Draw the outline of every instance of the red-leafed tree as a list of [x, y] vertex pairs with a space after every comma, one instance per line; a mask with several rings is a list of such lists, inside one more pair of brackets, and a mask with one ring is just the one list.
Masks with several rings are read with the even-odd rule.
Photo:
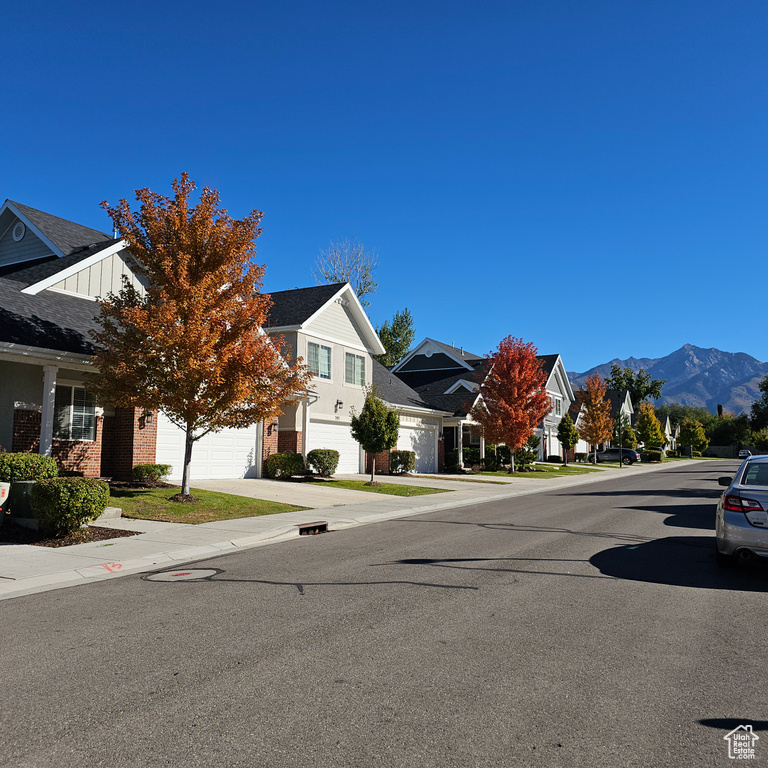
[[517, 338], [510, 336], [501, 341], [496, 351], [486, 356], [487, 363], [480, 377], [479, 397], [469, 414], [481, 425], [486, 440], [507, 445], [511, 453], [510, 473], [514, 471], [514, 452], [522, 448], [537, 426], [550, 411], [551, 405], [546, 389], [546, 375], [537, 356], [536, 347]]
[[125, 278], [122, 290], [101, 301], [100, 330], [95, 331], [97, 376], [91, 386], [103, 401], [116, 405], [162, 411], [186, 436], [181, 499], [188, 500], [190, 492], [189, 470], [194, 443], [207, 434], [227, 428], [243, 428], [279, 414], [281, 404], [295, 400], [310, 378], [305, 365], [289, 357], [282, 338], [268, 338], [262, 330], [272, 300], [261, 291], [265, 267], [253, 264], [261, 214], [258, 210], [237, 221], [219, 206], [219, 193], [203, 188], [196, 206], [189, 203], [196, 184], [184, 174], [173, 182], [174, 197], [169, 198], [141, 188], [135, 192], [140, 209], [134, 212], [125, 198], [113, 208], [102, 202], [133, 259], [132, 269], [146, 288], [140, 291]]
[[584, 388], [578, 392], [578, 399], [584, 406], [582, 421], [579, 431], [579, 436], [596, 449], [599, 444], [611, 438], [613, 428], [613, 421], [611, 417], [611, 406], [609, 401], [605, 400], [606, 388], [605, 382], [600, 378], [599, 374], [595, 373], [587, 378]]

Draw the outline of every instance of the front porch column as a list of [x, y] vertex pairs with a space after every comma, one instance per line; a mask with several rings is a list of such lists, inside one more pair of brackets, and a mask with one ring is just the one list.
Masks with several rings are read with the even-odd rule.
[[458, 460], [459, 468], [463, 470], [463, 423], [459, 422], [457, 429], [457, 444]]
[[302, 455], [306, 464], [308, 438], [310, 418], [310, 401], [308, 397], [303, 401], [302, 420]]
[[55, 409], [55, 392], [58, 366], [44, 366], [42, 412], [41, 421], [40, 444], [39, 453], [50, 457], [52, 453], [53, 428]]
[[485, 460], [485, 451], [486, 445], [484, 436], [480, 436], [480, 456], [481, 460]]

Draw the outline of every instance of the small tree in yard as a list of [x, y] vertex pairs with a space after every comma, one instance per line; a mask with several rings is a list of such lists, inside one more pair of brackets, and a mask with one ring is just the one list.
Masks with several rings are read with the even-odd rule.
[[377, 333], [386, 351], [383, 355], [375, 356], [378, 362], [387, 367], [392, 367], [405, 357], [413, 341], [415, 333], [413, 325], [413, 319], [410, 310], [406, 309], [396, 312], [390, 324], [385, 321], [383, 325], [377, 329]]
[[558, 426], [558, 438], [564, 450], [564, 462], [567, 466], [568, 460], [568, 452], [575, 447], [579, 439], [579, 434], [570, 415], [566, 413], [562, 418]]
[[100, 329], [93, 334], [97, 344], [96, 365], [98, 372], [90, 387], [105, 401], [118, 406], [161, 410], [185, 435], [185, 452], [181, 493], [175, 500], [191, 500], [189, 470], [194, 443], [207, 434], [227, 428], [243, 428], [280, 413], [280, 404], [294, 400], [311, 378], [305, 366], [279, 353], [284, 341], [279, 336], [269, 340], [262, 330], [271, 301], [261, 290], [265, 267], [253, 264], [260, 212], [254, 211], [242, 220], [233, 220], [219, 205], [219, 193], [205, 188], [197, 205], [191, 208], [189, 198], [196, 186], [185, 173], [173, 183], [174, 195], [171, 199], [141, 188], [135, 192], [140, 211], [132, 211], [126, 199], [113, 208], [102, 202], [133, 257], [132, 271], [148, 286], [141, 293], [125, 279], [122, 291], [101, 301]]
[[691, 419], [684, 419], [680, 426], [679, 440], [682, 445], [691, 445], [695, 451], [703, 451], [708, 447], [709, 443], [703, 425], [698, 421]]
[[397, 442], [399, 429], [399, 417], [395, 411], [388, 409], [384, 403], [372, 392], [368, 392], [359, 417], [353, 412], [351, 422], [351, 432], [353, 437], [372, 458], [371, 479], [369, 485], [375, 485], [375, 454], [394, 448]]
[[666, 441], [665, 436], [660, 423], [656, 416], [654, 407], [649, 403], [641, 403], [638, 409], [638, 416], [636, 422], [636, 429], [640, 440], [645, 447], [652, 446], [656, 446], [663, 447]]
[[551, 405], [546, 389], [546, 376], [537, 357], [537, 349], [530, 343], [524, 343], [521, 339], [510, 336], [501, 341], [497, 350], [486, 356], [487, 365], [478, 376], [480, 383], [478, 400], [469, 412], [472, 418], [482, 426], [486, 442], [506, 444], [511, 453], [510, 474], [515, 470], [514, 452], [522, 449], [535, 429], [549, 412]]
[[638, 441], [636, 432], [631, 425], [628, 417], [625, 414], [621, 419], [621, 440], [622, 446], [631, 449], [636, 449]]
[[613, 423], [610, 413], [610, 402], [605, 399], [606, 385], [597, 373], [587, 377], [584, 388], [581, 392], [582, 401], [584, 408], [584, 414], [582, 420], [582, 425], [579, 429], [579, 436], [596, 449], [599, 444], [610, 439], [613, 429]]

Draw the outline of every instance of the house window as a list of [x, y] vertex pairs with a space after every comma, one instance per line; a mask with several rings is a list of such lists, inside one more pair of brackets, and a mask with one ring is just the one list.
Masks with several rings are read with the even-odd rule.
[[559, 398], [554, 398], [554, 410], [555, 416], [562, 416], [562, 400]]
[[365, 358], [362, 356], [346, 353], [345, 362], [345, 383], [361, 386], [365, 386]]
[[331, 379], [331, 348], [326, 346], [319, 345], [310, 341], [308, 344], [308, 365], [312, 373], [316, 376], [322, 379]]
[[96, 421], [95, 406], [92, 396], [82, 387], [61, 385], [57, 385], [55, 391], [54, 409], [55, 413], [53, 436], [56, 439], [82, 441], [94, 441], [96, 436]]

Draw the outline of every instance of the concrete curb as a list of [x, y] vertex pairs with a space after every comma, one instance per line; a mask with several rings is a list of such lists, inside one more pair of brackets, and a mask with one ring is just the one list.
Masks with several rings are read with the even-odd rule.
[[[553, 480], [530, 480], [535, 484], [525, 488], [484, 484], [482, 493], [476, 488], [440, 494], [440, 502], [433, 496], [410, 497], [403, 506], [391, 496], [384, 500], [293, 512], [192, 526], [171, 523], [150, 525], [145, 533], [132, 537], [52, 549], [21, 545], [0, 546], [0, 600], [101, 580], [156, 570], [158, 566], [173, 565], [285, 541], [299, 536], [297, 524], [326, 519], [331, 530], [341, 530], [384, 521], [551, 491], [589, 485], [622, 476], [627, 470], [617, 469]], [[633, 476], [699, 463], [692, 460], [630, 470]], [[226, 522], [243, 524], [246, 520], [261, 531], [227, 530]], [[101, 517], [98, 522], [117, 528], [125, 521]], [[106, 547], [114, 547], [114, 560], [104, 561]]]

